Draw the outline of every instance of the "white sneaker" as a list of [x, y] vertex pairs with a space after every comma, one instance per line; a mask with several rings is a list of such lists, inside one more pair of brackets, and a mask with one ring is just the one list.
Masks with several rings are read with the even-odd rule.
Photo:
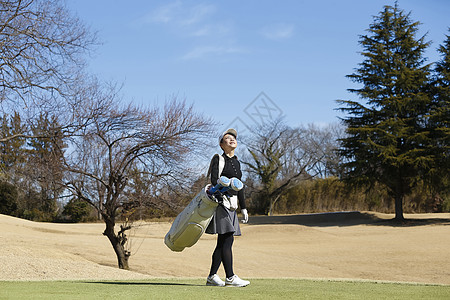
[[225, 284], [228, 286], [240, 287], [244, 287], [250, 284], [250, 282], [245, 280], [240, 279], [237, 275], [234, 275], [230, 278], [226, 278], [226, 280]]
[[216, 274], [215, 274], [211, 276], [208, 276], [206, 284], [208, 286], [218, 286], [222, 287], [225, 286], [225, 282], [221, 280], [219, 276]]

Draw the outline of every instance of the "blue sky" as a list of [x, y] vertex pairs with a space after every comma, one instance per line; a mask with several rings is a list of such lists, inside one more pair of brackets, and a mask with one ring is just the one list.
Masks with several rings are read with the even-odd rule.
[[[321, 125], [338, 122], [335, 99], [356, 99], [346, 91], [354, 85], [345, 76], [352, 73], [361, 61], [359, 39], [385, 5], [393, 5], [394, 1], [387, 0], [259, 1], [228, 0], [214, 1], [159, 1], [137, 0], [126, 1], [106, 0], [68, 0], [67, 6], [93, 30], [97, 31], [102, 42], [89, 60], [89, 70], [103, 80], [124, 83], [122, 92], [125, 99], [139, 104], [160, 105], [175, 95], [193, 104], [196, 110], [211, 116], [224, 129], [232, 126], [242, 130], [283, 114], [289, 126], [313, 123]], [[450, 25], [450, 0], [398, 0], [399, 8], [411, 13], [411, 20], [422, 22], [420, 35], [428, 32], [427, 40], [434, 41], [426, 55], [432, 63], [438, 59], [436, 49], [444, 40]]]

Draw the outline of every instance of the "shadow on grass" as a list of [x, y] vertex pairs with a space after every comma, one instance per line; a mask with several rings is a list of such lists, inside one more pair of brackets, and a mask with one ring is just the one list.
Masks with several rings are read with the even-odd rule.
[[339, 212], [325, 213], [305, 214], [281, 216], [250, 216], [248, 224], [253, 225], [263, 225], [274, 224], [287, 225], [285, 224], [323, 227], [338, 226], [353, 226], [367, 224], [365, 225], [379, 226], [406, 227], [432, 225], [450, 225], [450, 218], [407, 218], [403, 221], [399, 221], [394, 219], [387, 219], [378, 217], [374, 214], [356, 211], [349, 212]]
[[206, 285], [196, 284], [183, 283], [173, 282], [143, 282], [145, 281], [140, 282], [136, 282], [116, 281], [85, 281], [82, 283], [92, 284], [96, 284], [115, 285], [119, 285], [130, 286], [134, 285], [139, 286], [204, 286]]

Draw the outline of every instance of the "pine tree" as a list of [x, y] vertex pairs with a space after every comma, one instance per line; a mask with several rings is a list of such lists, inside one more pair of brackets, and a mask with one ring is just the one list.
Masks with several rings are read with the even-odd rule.
[[341, 140], [340, 154], [348, 160], [343, 166], [346, 170], [345, 178], [353, 182], [363, 184], [379, 182], [384, 185], [395, 202], [395, 220], [403, 220], [403, 199], [411, 190], [423, 169], [431, 163], [432, 157], [424, 150], [430, 142], [430, 133], [425, 125], [430, 99], [427, 89], [429, 81], [430, 67], [423, 56], [424, 51], [429, 45], [424, 36], [418, 39], [415, 37], [420, 23], [411, 21], [410, 14], [406, 14], [396, 6], [385, 6], [368, 29], [368, 35], [360, 36], [360, 44], [363, 48], [362, 55], [364, 59], [352, 75], [346, 76], [363, 87], [357, 89], [348, 89], [366, 103], [347, 100], [339, 100], [340, 110], [350, 115], [342, 119], [347, 128], [347, 137]]
[[16, 112], [12, 115], [8, 115], [6, 114], [0, 118], [1, 126], [1, 136], [7, 139], [0, 142], [0, 178], [14, 184], [19, 181], [24, 167], [25, 161], [24, 149], [25, 141], [24, 137], [19, 137], [12, 139], [7, 138], [26, 132], [26, 128], [21, 119], [20, 114]]
[[449, 177], [450, 163], [450, 37], [448, 34], [443, 44], [439, 46], [438, 50], [441, 55], [441, 59], [436, 64], [435, 70], [435, 75], [433, 83], [433, 101], [431, 105], [429, 126], [432, 132], [432, 139], [433, 143], [430, 149], [431, 154], [435, 157], [435, 162], [427, 177], [431, 183], [432, 190], [437, 194], [441, 192], [448, 192], [450, 179]]
[[57, 206], [57, 198], [63, 192], [60, 183], [63, 177], [63, 160], [64, 150], [66, 146], [63, 141], [61, 129], [56, 117], [49, 118], [47, 114], [41, 114], [31, 129], [33, 136], [28, 141], [28, 164], [29, 168], [27, 174], [30, 180], [38, 184], [40, 196], [39, 198], [38, 209], [44, 213], [46, 217], [51, 219], [52, 215], [56, 212]]

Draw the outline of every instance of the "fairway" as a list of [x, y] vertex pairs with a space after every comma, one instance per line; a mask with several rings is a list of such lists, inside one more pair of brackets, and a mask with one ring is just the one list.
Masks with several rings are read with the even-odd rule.
[[204, 285], [204, 279], [157, 279], [142, 281], [50, 281], [28, 282], [0, 282], [0, 299], [221, 299], [354, 299], [450, 299], [450, 286], [405, 284], [368, 282], [348, 281], [325, 281], [290, 279], [252, 279], [250, 286], [244, 288], [222, 287], [208, 287]]

